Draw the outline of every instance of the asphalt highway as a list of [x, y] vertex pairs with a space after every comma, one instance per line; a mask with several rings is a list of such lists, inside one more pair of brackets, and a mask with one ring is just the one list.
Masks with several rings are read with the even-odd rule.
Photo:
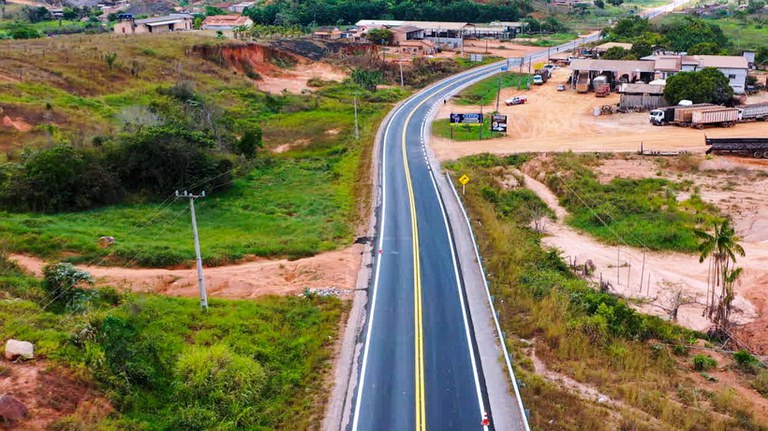
[[[381, 146], [376, 257], [367, 319], [363, 334], [363, 345], [350, 425], [352, 431], [414, 431], [485, 430], [494, 429], [482, 368], [479, 360], [463, 283], [447, 215], [432, 171], [427, 159], [425, 129], [433, 107], [473, 82], [495, 75], [505, 66], [514, 72], [522, 59], [515, 58], [466, 71], [430, 86], [403, 102], [386, 122]], [[578, 45], [597, 41], [597, 34], [526, 56], [524, 63], [545, 61], [549, 54], [570, 50]], [[675, 4], [648, 11], [650, 17], [668, 11], [687, 0], [677, 0]], [[521, 417], [513, 421], [512, 429], [527, 431], [527, 425]], [[484, 412], [490, 417], [491, 426], [482, 425]]]

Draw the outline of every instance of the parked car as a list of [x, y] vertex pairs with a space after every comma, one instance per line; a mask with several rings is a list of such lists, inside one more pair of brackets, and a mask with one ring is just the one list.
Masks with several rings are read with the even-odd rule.
[[557, 86], [557, 91], [564, 91], [566, 90], [566, 86], [562, 84]]
[[516, 96], [509, 99], [505, 100], [505, 105], [509, 106], [523, 104], [527, 102], [527, 97], [525, 96]]

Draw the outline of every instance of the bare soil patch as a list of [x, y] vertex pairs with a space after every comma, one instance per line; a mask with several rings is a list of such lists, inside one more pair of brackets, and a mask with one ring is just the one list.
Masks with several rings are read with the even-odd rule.
[[0, 374], [0, 393], [10, 394], [26, 405], [30, 412], [30, 418], [19, 422], [12, 429], [22, 431], [42, 430], [56, 420], [76, 412], [98, 417], [103, 417], [109, 414], [112, 410], [107, 401], [99, 397], [91, 385], [78, 379], [65, 369], [61, 368], [54, 368], [45, 361], [21, 362], [15, 363], [2, 360], [0, 365], [7, 368], [6, 372]]
[[347, 77], [346, 73], [326, 63], [302, 61], [291, 69], [286, 69], [270, 68], [263, 71], [262, 80], [256, 81], [256, 85], [260, 90], [274, 94], [280, 94], [284, 91], [296, 94], [309, 89], [308, 81], [313, 78], [318, 78], [327, 81], [342, 81]]
[[[733, 128], [709, 128], [701, 130], [671, 126], [659, 127], [649, 124], [647, 113], [637, 113], [593, 116], [593, 108], [619, 102], [619, 94], [613, 93], [607, 98], [596, 98], [594, 93], [578, 94], [573, 90], [558, 92], [556, 88], [558, 84], [565, 84], [571, 72], [567, 69], [557, 69], [550, 80], [544, 85], [521, 91], [514, 88], [501, 89], [500, 113], [508, 115], [508, 133], [506, 137], [476, 141], [455, 142], [445, 138], [431, 137], [431, 145], [440, 160], [452, 160], [468, 155], [486, 152], [505, 154], [523, 152], [565, 151], [584, 152], [622, 152], [639, 150], [642, 144], [645, 149], [656, 150], [684, 150], [702, 153], [706, 148], [704, 141], [705, 135], [709, 137], [767, 137], [766, 124], [761, 122], [740, 124]], [[462, 113], [479, 112], [479, 106], [461, 106], [450, 103], [440, 106], [436, 118], [441, 119], [447, 118], [451, 112]], [[525, 105], [504, 106], [503, 100], [520, 94], [528, 96], [528, 101]], [[488, 113], [495, 109], [495, 99], [482, 109]]]
[[[240, 299], [251, 299], [267, 295], [291, 295], [303, 292], [305, 288], [316, 289], [335, 288], [345, 293], [354, 290], [358, 270], [361, 262], [363, 246], [359, 243], [342, 250], [323, 253], [315, 256], [294, 261], [284, 260], [259, 260], [236, 265], [206, 268], [205, 274], [209, 297], [217, 298]], [[92, 266], [79, 266], [96, 277], [97, 285], [109, 285], [137, 292], [147, 292], [172, 296], [193, 297], [198, 295], [196, 269], [144, 269]], [[30, 272], [40, 276], [45, 262], [38, 258], [21, 255], [10, 256]]]
[[[704, 201], [714, 204], [732, 219], [747, 256], [738, 258], [738, 265], [744, 268], [744, 273], [736, 285], [735, 320], [739, 325], [737, 332], [739, 340], [748, 344], [759, 354], [768, 354], [768, 300], [764, 299], [768, 288], [768, 274], [765, 270], [768, 261], [768, 162], [737, 157], [706, 158], [700, 154], [676, 158], [650, 158], [633, 155], [626, 155], [602, 160], [594, 169], [601, 182], [607, 182], [614, 178], [641, 178], [658, 177], [676, 181], [691, 181], [693, 193], [698, 193]], [[559, 222], [544, 225], [548, 235], [544, 240], [545, 245], [561, 249], [566, 258], [582, 264], [589, 258], [596, 266], [596, 279], [602, 277], [610, 283], [613, 292], [634, 300], [636, 309], [664, 317], [678, 291], [696, 302], [680, 307], [678, 321], [685, 326], [699, 330], [707, 329], [709, 323], [702, 315], [704, 300], [706, 293], [707, 265], [698, 263], [698, 256], [675, 253], [644, 252], [635, 248], [608, 246], [561, 223], [567, 213], [547, 187], [529, 176], [524, 184], [539, 195], [557, 213]], [[526, 165], [526, 172], [536, 175], [545, 156], [541, 156]]]

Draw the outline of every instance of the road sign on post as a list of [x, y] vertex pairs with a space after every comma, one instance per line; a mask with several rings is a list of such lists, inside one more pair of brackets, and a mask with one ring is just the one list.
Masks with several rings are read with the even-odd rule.
[[492, 115], [491, 122], [491, 132], [500, 132], [507, 133], [507, 115]]
[[475, 126], [483, 126], [483, 113], [463, 113], [465, 114], [457, 113], [450, 113], [450, 123], [455, 124], [463, 124]]
[[459, 183], [462, 185], [462, 195], [466, 194], [465, 193], [465, 188], [466, 184], [470, 181], [470, 178], [465, 174], [464, 174], [458, 178]]

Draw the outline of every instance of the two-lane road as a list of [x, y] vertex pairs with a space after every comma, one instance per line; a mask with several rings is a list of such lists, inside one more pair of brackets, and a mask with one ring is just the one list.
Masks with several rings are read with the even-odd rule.
[[[495, 429], [481, 424], [485, 413], [504, 430], [528, 431], [521, 402], [515, 399], [514, 417], [493, 418], [477, 349], [466, 293], [446, 211], [428, 160], [425, 144], [427, 124], [431, 119], [434, 107], [467, 85], [498, 73], [505, 64], [514, 71], [521, 59], [510, 59], [459, 74], [428, 87], [402, 103], [383, 126], [383, 138], [380, 144], [378, 230], [374, 276], [370, 290], [369, 309], [363, 335], [363, 347], [349, 425], [352, 431], [414, 431], [484, 430]], [[532, 54], [525, 58], [526, 63], [540, 61], [552, 53], [567, 51], [576, 45], [595, 42], [600, 36], [594, 35]], [[648, 11], [651, 17], [668, 11], [688, 0], [677, 0], [674, 4]]]

